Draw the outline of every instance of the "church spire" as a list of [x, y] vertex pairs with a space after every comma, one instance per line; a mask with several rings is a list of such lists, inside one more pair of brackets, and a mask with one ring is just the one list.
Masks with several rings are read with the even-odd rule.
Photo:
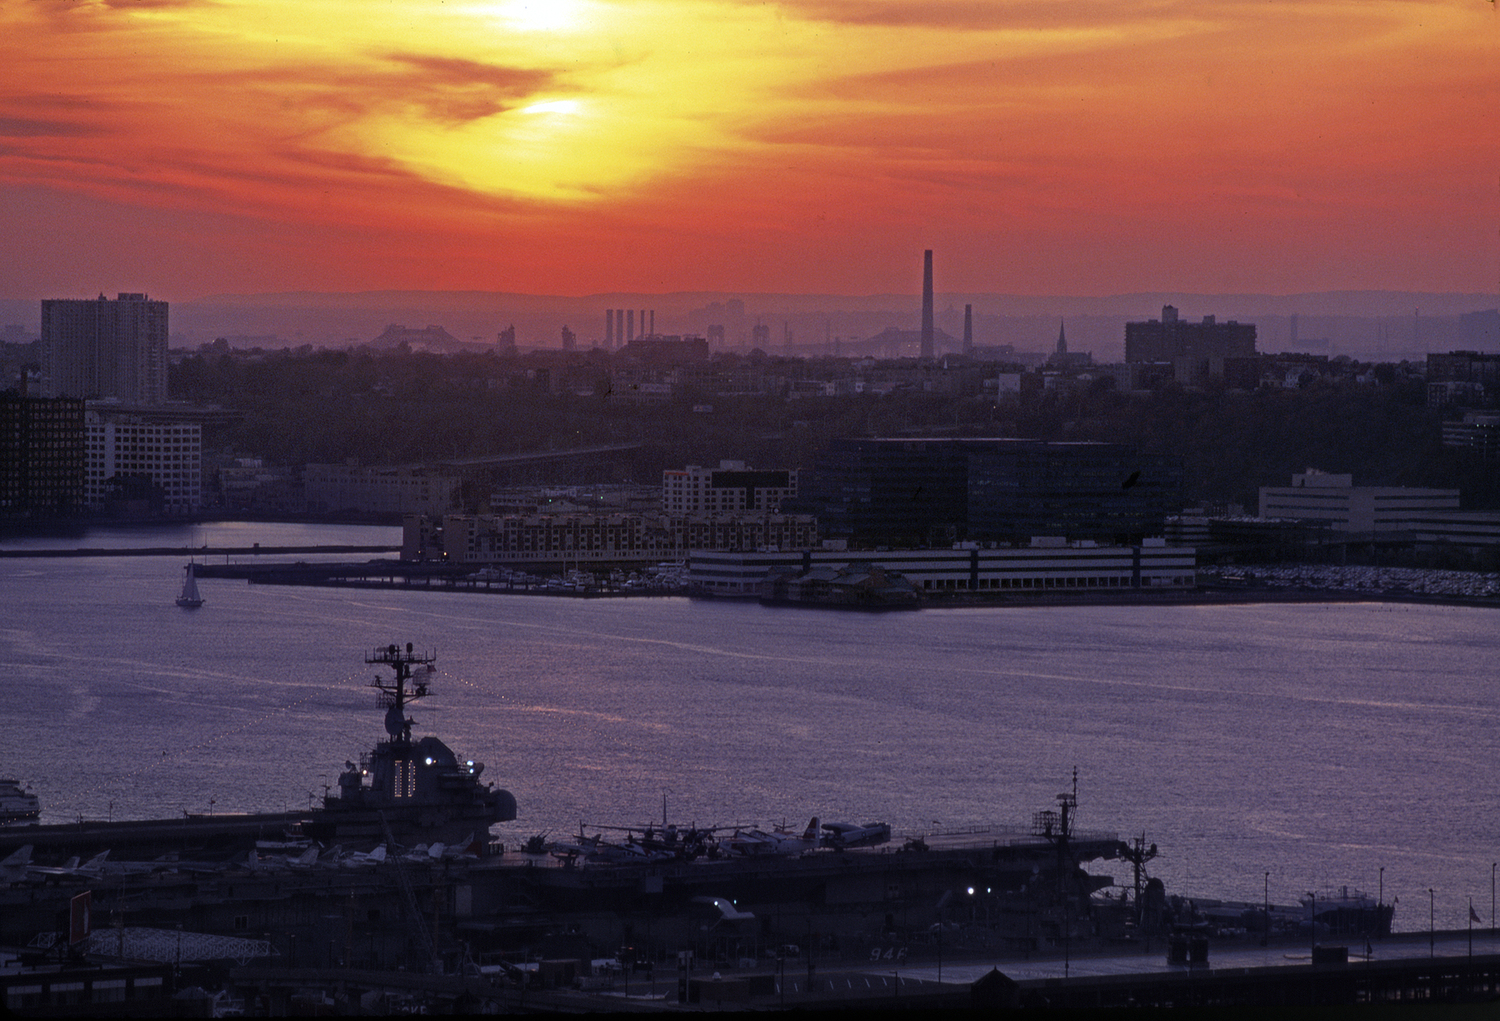
[[1059, 335], [1056, 347], [1056, 355], [1067, 355], [1067, 347], [1063, 320], [1060, 319]]

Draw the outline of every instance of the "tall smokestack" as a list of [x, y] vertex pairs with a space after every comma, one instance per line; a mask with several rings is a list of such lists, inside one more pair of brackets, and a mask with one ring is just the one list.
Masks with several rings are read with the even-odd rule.
[[604, 349], [607, 351], [613, 349], [614, 327], [614, 309], [606, 309], [605, 313], [606, 329], [604, 341]]
[[971, 357], [973, 349], [972, 314], [972, 304], [966, 304], [965, 309], [963, 344], [963, 353], [965, 357]]
[[631, 309], [627, 311], [627, 327], [626, 338], [627, 342], [632, 342], [635, 338], [635, 310]]
[[921, 359], [932, 359], [934, 355], [934, 316], [932, 251], [927, 249], [924, 253], [924, 265], [922, 310]]

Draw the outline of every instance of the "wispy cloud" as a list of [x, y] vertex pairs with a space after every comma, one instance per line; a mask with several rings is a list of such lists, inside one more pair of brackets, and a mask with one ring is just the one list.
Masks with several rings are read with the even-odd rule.
[[69, 120], [48, 120], [13, 117], [0, 117], [0, 137], [90, 137], [104, 134], [104, 129], [97, 125], [84, 124]]

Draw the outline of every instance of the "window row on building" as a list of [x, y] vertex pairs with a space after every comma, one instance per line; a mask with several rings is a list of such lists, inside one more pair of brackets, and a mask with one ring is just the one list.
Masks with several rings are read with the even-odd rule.
[[682, 470], [668, 470], [663, 473], [662, 510], [666, 514], [733, 513], [753, 511], [779, 511], [783, 500], [796, 498], [798, 489], [797, 470], [758, 470], [748, 469], [744, 462], [725, 460], [715, 469], [691, 465]]
[[1351, 475], [1310, 471], [1293, 476], [1291, 487], [1261, 487], [1260, 492], [1260, 517], [1319, 522], [1336, 530], [1358, 532], [1409, 530], [1414, 519], [1430, 512], [1459, 510], [1460, 492], [1456, 489], [1432, 489], [1412, 487], [1354, 487]]
[[818, 543], [816, 520], [807, 516], [768, 514], [709, 516], [564, 514], [560, 515], [451, 515], [443, 517], [412, 515], [405, 518], [402, 557], [408, 560], [445, 560], [458, 563], [491, 563], [553, 561], [640, 561], [682, 556], [690, 549], [752, 550], [766, 548], [804, 548]]
[[169, 516], [189, 516], [202, 510], [202, 424], [187, 422], [167, 414], [141, 410], [115, 410], [90, 406], [86, 416], [86, 457], [85, 502], [90, 510], [103, 511], [119, 501], [148, 503], [152, 511]]
[[83, 508], [86, 454], [84, 435], [85, 403], [77, 398], [27, 398], [8, 392], [0, 395], [0, 517], [15, 520], [42, 520], [69, 517]]
[[736, 597], [760, 596], [772, 573], [832, 565], [871, 564], [899, 573], [924, 592], [1034, 593], [1140, 589], [1160, 590], [1190, 589], [1196, 586], [1196, 554], [1192, 548], [1169, 547], [1159, 538], [1137, 546], [1100, 546], [1089, 543], [982, 549], [971, 548], [864, 551], [815, 550], [774, 552], [735, 552], [695, 550], [688, 556], [689, 583], [708, 594]]
[[365, 513], [441, 515], [458, 508], [462, 481], [458, 478], [412, 467], [365, 467], [335, 464], [308, 464], [303, 477], [307, 505], [310, 510], [325, 512], [355, 511]]

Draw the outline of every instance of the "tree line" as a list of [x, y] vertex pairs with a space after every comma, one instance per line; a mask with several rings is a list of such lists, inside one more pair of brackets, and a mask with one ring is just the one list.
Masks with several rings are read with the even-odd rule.
[[[238, 415], [207, 438], [212, 447], [281, 464], [325, 463], [402, 464], [611, 444], [640, 444], [639, 452], [619, 465], [616, 473], [651, 483], [665, 469], [737, 458], [758, 467], [812, 469], [818, 451], [838, 436], [1009, 436], [1048, 440], [1123, 442], [1183, 459], [1187, 502], [1241, 503], [1253, 514], [1260, 486], [1289, 484], [1291, 474], [1311, 468], [1354, 475], [1356, 484], [1460, 488], [1467, 508], [1500, 508], [1496, 468], [1441, 444], [1441, 414], [1426, 406], [1423, 382], [1402, 372], [1377, 372], [1378, 382], [1357, 382], [1353, 375], [1291, 389], [1226, 390], [1167, 387], [1147, 393], [1120, 393], [1106, 380], [1004, 397], [907, 391], [798, 399], [787, 394], [730, 396], [686, 390], [668, 400], [641, 402], [613, 393], [608, 357], [596, 358], [569, 378], [598, 379], [588, 387], [557, 387], [556, 365], [488, 354], [449, 355], [364, 351], [202, 352], [181, 358], [170, 369], [172, 399], [233, 409]], [[800, 366], [787, 359], [778, 369], [794, 376]]]

